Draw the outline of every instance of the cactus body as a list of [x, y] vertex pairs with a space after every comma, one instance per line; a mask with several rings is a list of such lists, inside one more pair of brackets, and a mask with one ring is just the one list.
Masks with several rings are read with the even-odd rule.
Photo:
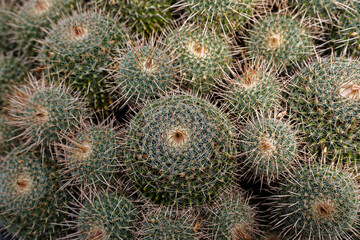
[[166, 97], [148, 104], [131, 122], [127, 134], [125, 146], [125, 161], [130, 175], [135, 184], [144, 195], [154, 201], [167, 204], [191, 205], [198, 205], [203, 204], [214, 197], [219, 190], [233, 179], [234, 162], [233, 157], [235, 153], [233, 138], [234, 133], [232, 126], [221, 111], [206, 101], [195, 97], [184, 95]]
[[[278, 227], [283, 233], [289, 232], [289, 237], [300, 236], [305, 239], [338, 239], [349, 238], [349, 233], [354, 232], [358, 222], [357, 216], [359, 212], [358, 186], [355, 179], [348, 172], [337, 169], [333, 166], [320, 166], [317, 164], [309, 164], [298, 168], [290, 177], [284, 180], [279, 189], [279, 195], [275, 197], [277, 205], [276, 210], [280, 214]], [[290, 232], [293, 228], [294, 232]]]
[[348, 162], [354, 164], [360, 156], [359, 148], [360, 138], [360, 133], [357, 127], [360, 120], [360, 109], [359, 105], [360, 97], [360, 70], [358, 60], [331, 58], [310, 64], [292, 78], [290, 82], [289, 93], [287, 97], [289, 106], [297, 119], [302, 125], [309, 145], [315, 148], [320, 153], [327, 156], [329, 160], [335, 159], [339, 160], [344, 164]]
[[111, 63], [117, 47], [121, 47], [124, 34], [120, 25], [116, 23], [115, 19], [97, 12], [82, 12], [58, 21], [58, 23], [53, 25], [44, 41], [44, 45], [42, 53], [42, 58], [45, 63], [50, 75], [55, 76], [59, 75], [65, 78], [67, 83], [80, 92], [89, 99], [90, 105], [92, 109], [100, 111], [107, 111], [112, 101], [106, 81], [103, 80], [107, 75], [106, 69]]

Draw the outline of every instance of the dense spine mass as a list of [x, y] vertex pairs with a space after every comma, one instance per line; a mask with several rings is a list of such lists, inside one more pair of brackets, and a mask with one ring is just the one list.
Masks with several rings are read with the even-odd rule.
[[108, 85], [104, 78], [109, 74], [106, 70], [113, 61], [112, 60], [116, 53], [116, 49], [122, 47], [124, 34], [122, 27], [116, 20], [100, 12], [89, 11], [85, 12], [77, 13], [72, 16], [63, 18], [51, 27], [45, 39], [42, 54], [42, 58], [51, 76], [61, 76], [65, 78], [67, 83], [80, 92], [89, 99], [91, 108], [98, 111], [104, 111], [106, 114], [112, 102]]
[[287, 98], [288, 104], [298, 121], [303, 127], [308, 143], [322, 154], [328, 156], [329, 160], [334, 159], [345, 163], [349, 162], [355, 164], [359, 156], [360, 130], [357, 126], [360, 120], [360, 69], [358, 60], [334, 58], [328, 58], [308, 65], [291, 78]]
[[214, 198], [223, 187], [230, 183], [234, 176], [234, 156], [236, 152], [234, 145], [234, 129], [223, 113], [208, 102], [197, 97], [186, 95], [171, 95], [149, 103], [135, 117], [131, 122], [125, 138], [125, 163], [128, 169], [128, 174], [142, 193], [152, 200], [163, 203], [185, 205], [201, 205]]

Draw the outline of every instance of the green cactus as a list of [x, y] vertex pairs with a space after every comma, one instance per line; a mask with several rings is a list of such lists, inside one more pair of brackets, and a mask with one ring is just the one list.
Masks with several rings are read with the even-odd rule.
[[246, 120], [250, 117], [256, 109], [274, 110], [279, 107], [281, 98], [282, 88], [280, 82], [277, 78], [276, 70], [264, 62], [255, 60], [254, 62], [248, 63], [243, 67], [239, 61], [234, 64], [234, 69], [231, 75], [227, 75], [225, 79], [227, 84], [223, 84], [219, 90], [224, 92], [221, 95], [228, 107], [228, 109], [236, 119]]
[[186, 95], [170, 95], [148, 104], [137, 114], [131, 122], [127, 131], [124, 149], [124, 159], [130, 177], [140, 191], [147, 197], [156, 202], [167, 204], [186, 205], [201, 205], [214, 198], [221, 189], [229, 184], [234, 177], [234, 168], [235, 164], [233, 158], [236, 153], [234, 142], [234, 129], [224, 113], [208, 102], [197, 97]]
[[97, 125], [91, 122], [81, 123], [79, 129], [78, 129], [67, 137], [68, 143], [61, 146], [65, 151], [63, 162], [64, 160], [65, 172], [71, 172], [70, 180], [74, 181], [77, 184], [88, 186], [95, 186], [101, 184], [110, 184], [114, 178], [114, 174], [118, 169], [117, 164], [118, 166], [119, 137], [113, 122], [109, 124], [104, 123]]
[[128, 239], [133, 239], [136, 230], [135, 227], [135, 223], [137, 219], [138, 211], [133, 202], [125, 197], [115, 193], [109, 192], [97, 193], [92, 199], [88, 198], [85, 203], [81, 207], [77, 217], [76, 224], [77, 230], [76, 234], [68, 235], [73, 238], [76, 235], [80, 239], [92, 239], [96, 240], [115, 239], [119, 239], [123, 240]]
[[5, 51], [9, 51], [15, 48], [14, 44], [12, 44], [10, 40], [12, 35], [11, 30], [11, 24], [10, 26], [11, 20], [11, 14], [13, 14], [14, 8], [14, 4], [8, 1], [2, 0], [0, 0], [0, 52]]
[[111, 12], [113, 16], [121, 16], [120, 21], [124, 21], [128, 27], [133, 31], [131, 32], [142, 34], [140, 35], [150, 36], [153, 32], [160, 31], [165, 28], [168, 24], [172, 22], [172, 17], [171, 4], [172, 0], [96, 0], [97, 6], [102, 9], [106, 9], [107, 11]]
[[60, 225], [65, 219], [66, 215], [62, 212], [66, 203], [66, 197], [64, 192], [58, 192], [60, 184], [60, 180], [57, 172], [57, 168], [54, 164], [53, 160], [47, 156], [42, 159], [39, 152], [35, 151], [29, 151], [23, 154], [18, 148], [0, 159], [0, 209], [1, 211], [0, 220], [8, 231], [21, 239], [41, 239], [45, 240], [49, 239], [53, 239], [64, 236], [63, 229]]
[[44, 82], [50, 79], [42, 79], [38, 81], [31, 77], [29, 84], [16, 89], [9, 100], [9, 106], [10, 124], [15, 126], [24, 132], [20, 135], [27, 137], [29, 142], [33, 142], [39, 144], [52, 144], [59, 141], [66, 133], [72, 129], [78, 120], [85, 112], [85, 103], [75, 96], [71, 95], [68, 89], [61, 85]]
[[274, 209], [279, 216], [277, 226], [286, 236], [300, 239], [351, 239], [348, 234], [352, 232], [356, 234], [358, 240], [358, 233], [355, 229], [358, 225], [358, 216], [360, 209], [360, 204], [358, 196], [358, 185], [355, 179], [351, 174], [344, 170], [340, 170], [333, 165], [329, 166], [310, 163], [303, 166], [299, 164], [299, 168], [291, 174], [288, 178], [284, 179], [278, 191], [278, 195], [274, 197], [277, 205]]
[[335, 159], [340, 160], [343, 164], [348, 163], [355, 164], [359, 158], [360, 130], [358, 126], [360, 119], [360, 69], [359, 61], [357, 60], [335, 58], [331, 57], [309, 64], [291, 79], [286, 99], [290, 108], [299, 122], [302, 126], [307, 142], [320, 153], [327, 156], [329, 160]]
[[296, 62], [300, 62], [314, 55], [315, 55], [313, 40], [315, 37], [315, 33], [310, 32], [305, 22], [304, 18], [298, 19], [297, 16], [293, 16], [287, 13], [281, 12], [263, 16], [262, 16], [252, 24], [252, 28], [249, 31], [249, 35], [245, 40], [247, 57], [251, 59], [262, 59], [273, 64], [278, 68], [284, 68], [289, 67]]
[[4, 56], [0, 54], [0, 111], [6, 104], [5, 98], [10, 94], [10, 93], [13, 87], [24, 83], [24, 79], [26, 75], [27, 68], [26, 66], [26, 62], [24, 59], [11, 56]]
[[194, 214], [191, 210], [176, 210], [169, 208], [160, 207], [158, 208], [154, 208], [150, 210], [145, 214], [144, 219], [141, 224], [139, 232], [139, 239], [144, 240], [170, 240], [177, 239], [175, 240], [185, 239], [190, 240], [199, 239], [203, 234], [203, 229], [202, 223], [199, 218], [196, 218]]
[[255, 1], [253, 0], [236, 1], [232, 0], [222, 0], [218, 1], [208, 0], [182, 0], [178, 5], [182, 8], [186, 8], [186, 15], [193, 21], [197, 21], [205, 25], [206, 24], [211, 26], [215, 28], [220, 32], [231, 33], [241, 30], [243, 26], [253, 14], [255, 7]]
[[90, 11], [75, 14], [72, 16], [59, 20], [57, 24], [53, 24], [44, 41], [44, 45], [42, 51], [42, 58], [51, 76], [56, 76], [58, 75], [66, 77], [66, 82], [75, 89], [82, 92], [82, 94], [88, 98], [92, 109], [107, 112], [112, 101], [107, 83], [104, 80], [108, 73], [105, 69], [109, 67], [116, 52], [116, 48], [122, 46], [124, 34], [121, 25], [117, 24], [116, 20], [99, 12]]
[[179, 68], [181, 76], [185, 81], [184, 87], [189, 88], [198, 92], [206, 94], [213, 90], [217, 79], [223, 78], [224, 74], [224, 69], [231, 64], [232, 58], [232, 52], [229, 39], [222, 37], [214, 31], [202, 29], [198, 26], [190, 25], [188, 24], [173, 30], [168, 33], [167, 44], [178, 56], [175, 62], [175, 66]]
[[298, 155], [298, 141], [297, 132], [289, 121], [281, 118], [277, 118], [277, 113], [266, 113], [262, 112], [255, 112], [253, 119], [249, 120], [246, 125], [241, 131], [240, 144], [239, 143], [240, 152], [244, 153], [244, 166], [248, 174], [252, 175], [255, 179], [259, 179], [269, 184], [277, 180], [282, 176], [286, 175], [297, 163]]
[[13, 14], [11, 27], [14, 33], [14, 37], [13, 41], [19, 49], [29, 56], [37, 56], [37, 48], [41, 45], [37, 42], [41, 40], [47, 35], [43, 29], [49, 27], [52, 22], [56, 22], [60, 18], [62, 14], [69, 13], [73, 10], [77, 1], [75, 0], [28, 0], [19, 8], [15, 14]]
[[175, 88], [175, 83], [176, 71], [173, 62], [174, 57], [172, 53], [160, 43], [156, 43], [155, 38], [151, 38], [148, 42], [145, 38], [137, 42], [129, 41], [127, 45], [129, 46], [121, 52], [119, 58], [115, 59], [116, 63], [115, 68], [112, 72], [114, 77], [110, 79], [110, 84], [114, 84], [114, 90], [121, 96], [118, 101], [122, 100], [127, 102], [131, 105], [151, 99], [155, 98], [166, 92]]
[[209, 227], [209, 239], [216, 240], [228, 240], [232, 239], [237, 240], [245, 240], [256, 239], [257, 234], [259, 230], [257, 229], [256, 214], [256, 209], [249, 205], [249, 198], [245, 198], [240, 192], [234, 191], [235, 192], [225, 193], [221, 194], [216, 201], [216, 203], [212, 207], [208, 209], [207, 214], [207, 219]]

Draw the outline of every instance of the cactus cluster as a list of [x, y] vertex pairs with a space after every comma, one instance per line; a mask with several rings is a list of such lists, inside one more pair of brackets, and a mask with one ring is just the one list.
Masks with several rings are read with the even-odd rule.
[[360, 0], [118, 0], [0, 0], [0, 238], [39, 240], [67, 239], [102, 240], [116, 239], [137, 240], [256, 240], [342, 240], [360, 239], [360, 199], [359, 195], [360, 121]]

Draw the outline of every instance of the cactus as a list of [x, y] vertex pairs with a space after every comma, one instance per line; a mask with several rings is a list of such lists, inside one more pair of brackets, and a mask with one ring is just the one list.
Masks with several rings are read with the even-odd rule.
[[224, 73], [222, 69], [226, 69], [227, 66], [231, 64], [232, 52], [230, 45], [230, 40], [222, 37], [213, 30], [202, 29], [198, 26], [188, 24], [168, 32], [167, 43], [172, 50], [176, 50], [177, 58], [174, 65], [179, 68], [181, 76], [185, 81], [185, 87], [205, 94], [209, 92], [214, 88], [216, 81], [224, 76]]
[[134, 33], [138, 33], [142, 35], [149, 36], [154, 32], [159, 31], [166, 27], [167, 24], [171, 23], [172, 20], [171, 5], [172, 0], [106, 0], [96, 0], [97, 6], [101, 8], [111, 12], [113, 16], [119, 16], [123, 17], [119, 20], [125, 21], [127, 25]]
[[129, 125], [126, 136], [124, 150], [124, 159], [130, 177], [141, 192], [153, 201], [165, 204], [188, 205], [201, 205], [212, 199], [221, 188], [229, 184], [234, 177], [234, 162], [233, 158], [236, 153], [234, 142], [234, 130], [232, 125], [221, 111], [208, 102], [197, 97], [188, 95], [169, 95], [153, 102], [148, 103], [134, 118]]
[[249, 31], [249, 35], [245, 40], [246, 46], [245, 50], [248, 58], [253, 59], [259, 58], [271, 63], [278, 68], [283, 68], [290, 67], [293, 63], [300, 62], [314, 55], [315, 54], [314, 49], [313, 38], [315, 38], [315, 33], [311, 33], [303, 17], [299, 21], [297, 15], [293, 16], [290, 14], [282, 12], [262, 16], [252, 24], [252, 27]]
[[242, 30], [243, 26], [252, 15], [254, 11], [255, 5], [255, 1], [253, 0], [238, 1], [230, 0], [212, 1], [214, 0], [183, 0], [177, 4], [181, 8], [185, 8], [188, 18], [193, 21], [197, 21], [200, 23], [209, 25], [215, 28], [220, 32], [228, 33], [232, 33], [236, 31]]
[[209, 230], [210, 234], [209, 239], [216, 240], [226, 240], [230, 239], [239, 240], [256, 239], [257, 234], [258, 232], [256, 220], [255, 216], [256, 212], [254, 208], [249, 205], [249, 198], [245, 198], [241, 193], [237, 192], [229, 192], [231, 193], [226, 193], [219, 196], [214, 206], [209, 209], [207, 215], [208, 220], [209, 224]]
[[288, 104], [294, 115], [301, 124], [306, 137], [307, 143], [323, 155], [327, 155], [328, 159], [335, 159], [340, 160], [343, 164], [348, 163], [355, 164], [360, 155], [358, 147], [360, 142], [360, 132], [357, 126], [360, 119], [360, 108], [359, 104], [360, 96], [360, 72], [359, 61], [343, 58], [337, 58], [331, 57], [309, 64], [305, 67], [291, 79], [287, 96]]
[[298, 153], [298, 145], [297, 132], [288, 120], [277, 118], [277, 113], [266, 113], [262, 111], [257, 113], [253, 118], [248, 120], [246, 126], [241, 131], [241, 135], [239, 147], [241, 152], [244, 153], [244, 166], [247, 170], [247, 173], [252, 175], [263, 182], [264, 180], [269, 184], [277, 180], [282, 176], [286, 175], [297, 163]]
[[15, 46], [14, 45], [10, 43], [11, 35], [11, 28], [10, 24], [11, 20], [11, 14], [13, 13], [14, 9], [14, 1], [10, 1], [0, 0], [0, 52], [4, 51], [8, 51], [12, 50]]
[[155, 240], [186, 239], [190, 240], [199, 239], [203, 234], [203, 229], [202, 223], [200, 219], [195, 217], [195, 215], [192, 210], [175, 210], [171, 208], [159, 207], [150, 210], [145, 214], [144, 219], [141, 224], [141, 227], [139, 231], [139, 239], [144, 240]]
[[104, 184], [108, 185], [112, 182], [114, 173], [118, 170], [117, 164], [118, 166], [119, 137], [116, 128], [113, 127], [114, 123], [113, 121], [108, 124], [103, 123], [99, 125], [95, 125], [92, 121], [84, 123], [82, 121], [79, 128], [67, 137], [68, 143], [61, 145], [65, 152], [63, 161], [64, 165], [64, 173], [71, 173], [70, 180], [75, 182], [76, 185], [93, 186], [100, 184]]
[[248, 63], [243, 67], [239, 61], [234, 64], [234, 68], [231, 75], [226, 75], [225, 79], [227, 84], [223, 84], [219, 90], [223, 92], [221, 95], [228, 107], [228, 109], [236, 119], [246, 120], [250, 117], [256, 109], [274, 110], [279, 107], [281, 97], [282, 89], [280, 82], [277, 78], [278, 75], [275, 69], [262, 61], [255, 60], [255, 61]]
[[279, 215], [279, 221], [276, 225], [281, 231], [289, 237], [309, 239], [353, 239], [348, 235], [351, 231], [358, 237], [358, 233], [355, 228], [358, 226], [358, 217], [360, 204], [358, 194], [358, 185], [353, 175], [344, 170], [338, 169], [333, 165], [329, 166], [310, 163], [303, 166], [299, 165], [297, 170], [292, 173], [287, 179], [284, 179], [278, 191], [278, 195], [274, 197], [277, 205], [274, 209]]
[[8, 231], [21, 239], [54, 239], [63, 236], [63, 229], [59, 224], [65, 220], [66, 215], [62, 213], [66, 200], [65, 192], [58, 192], [59, 188], [59, 177], [57, 172], [57, 168], [54, 164], [52, 159], [47, 156], [42, 160], [38, 151], [29, 151], [21, 154], [20, 149], [16, 149], [0, 159], [0, 205], [1, 213], [0, 220]]
[[9, 105], [10, 124], [15, 126], [24, 132], [20, 135], [28, 138], [28, 142], [33, 142], [37, 144], [54, 144], [75, 125], [77, 121], [84, 112], [85, 103], [75, 96], [71, 95], [68, 89], [62, 85], [54, 84], [50, 82], [46, 83], [50, 79], [42, 79], [38, 81], [32, 77], [30, 77], [29, 84], [15, 89], [14, 93], [10, 96]]
[[6, 56], [0, 55], [0, 110], [3, 108], [5, 103], [6, 103], [5, 99], [8, 94], [10, 94], [12, 88], [17, 85], [24, 83], [24, 80], [27, 68], [26, 67], [26, 61], [23, 59], [11, 56]]
[[137, 218], [138, 211], [133, 202], [125, 197], [113, 192], [101, 192], [103, 193], [98, 193], [92, 198], [87, 197], [86, 202], [81, 207], [76, 219], [76, 226], [77, 230], [75, 234], [74, 233], [68, 236], [68, 238], [87, 239], [101, 240], [110, 239], [134, 239], [133, 237], [135, 233], [135, 222]]
[[29, 56], [37, 56], [37, 49], [39, 46], [38, 41], [43, 39], [46, 35], [43, 29], [49, 27], [52, 22], [56, 22], [61, 16], [61, 14], [70, 13], [75, 6], [77, 0], [29, 0], [24, 3], [17, 11], [15, 14], [13, 14], [11, 26], [14, 34], [13, 38], [13, 42], [16, 43], [19, 49]]
[[109, 67], [117, 47], [122, 45], [124, 34], [120, 25], [116, 23], [116, 20], [108, 16], [104, 16], [101, 12], [95, 12], [91, 11], [87, 12], [78, 13], [70, 17], [66, 17], [58, 21], [58, 23], [52, 25], [43, 43], [42, 58], [45, 63], [50, 75], [55, 76], [59, 75], [65, 77], [68, 84], [72, 85], [74, 89], [81, 91], [83, 95], [88, 98], [92, 109], [99, 111], [104, 110], [107, 114], [108, 108], [112, 101], [107, 84], [104, 79], [107, 75], [105, 68]]
[[149, 99], [153, 99], [170, 90], [175, 88], [175, 83], [176, 71], [173, 65], [174, 53], [172, 53], [160, 43], [157, 43], [155, 38], [151, 38], [150, 40], [142, 39], [134, 43], [132, 40], [128, 41], [127, 48], [123, 50], [115, 60], [115, 68], [112, 72], [113, 77], [108, 81], [114, 85], [114, 90], [121, 96], [118, 101], [123, 100], [127, 102], [131, 105], [134, 105], [138, 102], [144, 102]]
[[6, 155], [10, 149], [12, 149], [20, 145], [20, 142], [14, 138], [22, 132], [16, 131], [16, 129], [15, 128], [10, 125], [9, 126], [9, 121], [8, 116], [4, 113], [0, 113], [0, 156]]

